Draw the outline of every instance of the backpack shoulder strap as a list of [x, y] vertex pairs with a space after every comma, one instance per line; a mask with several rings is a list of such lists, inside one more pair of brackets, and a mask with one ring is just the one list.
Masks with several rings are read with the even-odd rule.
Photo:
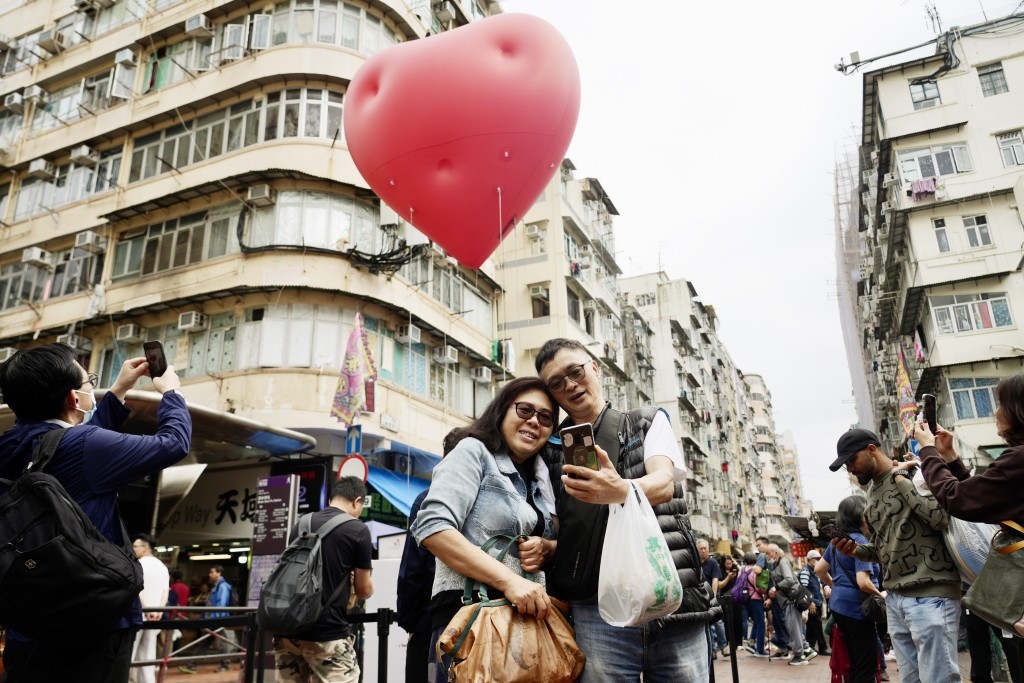
[[347, 522], [355, 521], [355, 518], [342, 510], [342, 513], [333, 517], [326, 522], [314, 533], [322, 540], [336, 528]]
[[60, 442], [67, 430], [66, 427], [47, 431], [37, 442], [32, 455], [32, 460], [26, 471], [43, 471], [54, 455], [58, 447]]

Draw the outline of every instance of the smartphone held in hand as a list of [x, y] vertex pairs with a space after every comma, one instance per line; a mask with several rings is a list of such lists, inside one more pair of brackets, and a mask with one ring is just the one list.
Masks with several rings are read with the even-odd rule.
[[168, 366], [161, 342], [157, 341], [145, 342], [143, 347], [146, 360], [149, 366], [149, 373], [151, 378], [161, 377], [167, 370]]
[[562, 442], [565, 463], [588, 468], [596, 471], [600, 469], [596, 453], [592, 423], [582, 423], [561, 430], [560, 434]]
[[821, 533], [832, 539], [837, 539], [855, 541], [850, 535], [834, 526], [835, 525], [826, 525], [821, 528]]
[[929, 429], [933, 435], [937, 434], [938, 429], [937, 424], [937, 412], [936, 397], [931, 394], [922, 394], [923, 408], [923, 418], [927, 423]]

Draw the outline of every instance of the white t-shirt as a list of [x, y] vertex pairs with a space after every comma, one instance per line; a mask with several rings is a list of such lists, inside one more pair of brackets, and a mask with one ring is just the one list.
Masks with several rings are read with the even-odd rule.
[[664, 411], [659, 410], [655, 416], [649, 429], [644, 439], [644, 462], [654, 456], [667, 456], [672, 460], [674, 467], [674, 481], [678, 482], [684, 480], [686, 476], [685, 464], [678, 442]]
[[140, 559], [144, 577], [144, 587], [139, 596], [143, 607], [157, 607], [166, 605], [169, 588], [169, 571], [160, 559], [148, 554]]

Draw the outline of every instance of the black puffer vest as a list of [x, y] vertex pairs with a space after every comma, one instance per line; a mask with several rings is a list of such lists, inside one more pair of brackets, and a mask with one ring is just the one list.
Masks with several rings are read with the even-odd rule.
[[[558, 550], [547, 574], [552, 594], [570, 600], [587, 600], [596, 595], [602, 547], [608, 516], [608, 506], [584, 503], [562, 494], [561, 480], [563, 457], [560, 441], [554, 437], [541, 453], [548, 464], [557, 499], [560, 526]], [[684, 495], [686, 482], [676, 482], [672, 500], [653, 507], [680, 577], [683, 590], [683, 601], [679, 609], [666, 619], [697, 622], [714, 621], [721, 617], [721, 608], [713, 601], [703, 576], [695, 540], [691, 532]], [[645, 475], [643, 441], [659, 408], [647, 406], [624, 414], [607, 407], [595, 426], [595, 440], [608, 453], [620, 476], [627, 479], [637, 479]]]

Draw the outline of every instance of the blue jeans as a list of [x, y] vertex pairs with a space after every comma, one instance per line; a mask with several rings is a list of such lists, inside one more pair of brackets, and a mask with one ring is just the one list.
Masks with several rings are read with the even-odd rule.
[[577, 643], [588, 659], [580, 683], [627, 683], [640, 681], [642, 674], [644, 683], [706, 683], [710, 677], [710, 635], [706, 623], [663, 622], [658, 620], [636, 627], [614, 627], [604, 622], [600, 616], [597, 603], [593, 602], [572, 603], [572, 611]]
[[743, 632], [746, 636], [746, 623], [748, 619], [752, 622], [752, 626], [749, 637], [755, 641], [754, 651], [759, 654], [766, 654], [765, 647], [765, 615], [763, 603], [760, 600], [752, 599], [743, 606]]
[[889, 633], [893, 644], [902, 683], [960, 683], [961, 679], [957, 659], [957, 642], [960, 607], [959, 600], [939, 597], [917, 598], [902, 595], [894, 591], [889, 591], [886, 600]]
[[726, 630], [724, 620], [720, 620], [711, 624], [712, 641], [714, 650], [721, 650], [729, 645], [728, 639], [726, 635]]

